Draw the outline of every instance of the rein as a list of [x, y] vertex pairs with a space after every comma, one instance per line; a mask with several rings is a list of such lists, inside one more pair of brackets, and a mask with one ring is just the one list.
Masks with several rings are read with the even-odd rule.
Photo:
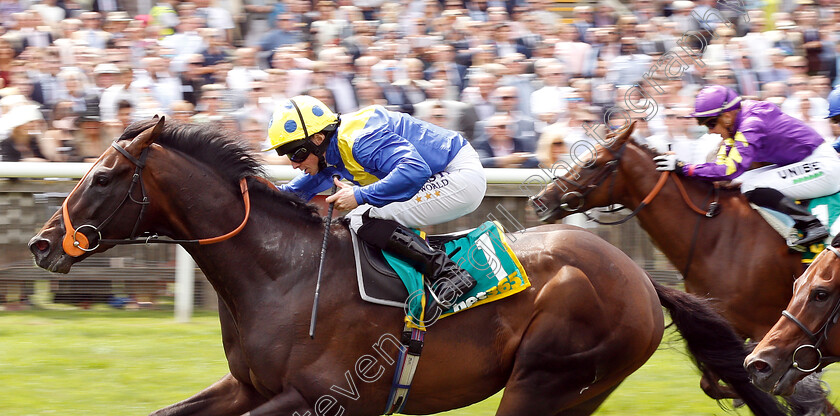
[[[83, 224], [77, 228], [73, 228], [69, 215], [68, 202], [70, 198], [84, 180], [84, 177], [65, 199], [62, 205], [64, 226], [66, 231], [62, 244], [64, 250], [69, 256], [77, 257], [89, 252], [95, 251], [103, 243], [113, 245], [164, 243], [169, 244], [195, 244], [204, 245], [218, 243], [234, 237], [244, 228], [250, 216], [250, 201], [246, 177], [240, 180], [240, 190], [242, 194], [245, 208], [244, 219], [237, 228], [223, 235], [210, 238], [185, 240], [163, 239], [155, 235], [149, 235], [144, 238], [138, 238], [137, 230], [145, 212], [146, 207], [150, 204], [143, 182], [142, 173], [148, 153], [149, 147], [144, 148], [138, 160], [115, 141], [110, 145], [135, 165], [135, 171], [133, 175], [131, 184], [125, 196], [115, 210], [97, 226], [89, 224]], [[125, 239], [103, 239], [101, 231], [116, 215], [127, 201], [140, 205], [141, 208], [130, 236]], [[98, 236], [95, 247], [90, 247], [90, 243], [86, 235], [79, 231], [85, 228], [89, 228]], [[142, 198], [138, 201], [133, 196], [133, 190], [139, 185]], [[101, 160], [105, 153], [97, 161]]]
[[[832, 326], [835, 325], [840, 317], [840, 300], [834, 306], [825, 323], [816, 331], [812, 332], [800, 321], [787, 310], [782, 310], [782, 315], [790, 320], [800, 328], [808, 337], [812, 344], [801, 345], [795, 349], [792, 358], [792, 367], [804, 373], [811, 373], [829, 364], [840, 361], [840, 356], [824, 356], [819, 348], [828, 338], [828, 333]], [[814, 351], [818, 357], [817, 363], [814, 367], [806, 369], [802, 368], [796, 358], [797, 354], [802, 350], [810, 350]], [[830, 251], [840, 259], [840, 250], [830, 245], [825, 248]]]
[[679, 178], [679, 175], [673, 172], [662, 172], [655, 186], [642, 201], [633, 212], [621, 219], [613, 222], [601, 221], [584, 211], [584, 214], [588, 219], [602, 225], [617, 225], [625, 223], [637, 215], [646, 206], [650, 204], [659, 193], [666, 183], [668, 178], [671, 177], [679, 189], [682, 199], [691, 210], [700, 215], [710, 218], [716, 216], [719, 212], [719, 187], [715, 184], [712, 192], [714, 199], [709, 204], [707, 210], [703, 210], [695, 205], [687, 193]]

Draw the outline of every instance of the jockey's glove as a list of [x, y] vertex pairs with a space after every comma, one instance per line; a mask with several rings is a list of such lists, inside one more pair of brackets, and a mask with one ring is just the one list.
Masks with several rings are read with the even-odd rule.
[[674, 154], [665, 154], [654, 157], [653, 159], [656, 164], [656, 171], [677, 171], [677, 173], [682, 173], [682, 168], [685, 164], [677, 159], [677, 156]]

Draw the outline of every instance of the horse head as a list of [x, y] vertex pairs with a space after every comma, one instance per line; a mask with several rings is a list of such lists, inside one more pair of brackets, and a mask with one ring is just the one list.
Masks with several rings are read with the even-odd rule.
[[840, 333], [836, 332], [835, 325], [840, 315], [840, 240], [836, 237], [829, 247], [817, 256], [809, 267], [795, 282], [793, 296], [781, 317], [745, 360], [745, 365], [754, 384], [767, 392], [784, 395], [793, 393], [795, 384], [805, 377], [829, 364], [840, 360]]
[[636, 167], [637, 161], [628, 161], [628, 145], [633, 142], [630, 138], [635, 126], [635, 122], [628, 127], [618, 131], [609, 133], [600, 145], [590, 148], [590, 157], [583, 160], [577, 157], [573, 158], [574, 166], [564, 161], [556, 162], [551, 171], [559, 174], [537, 195], [531, 198], [542, 221], [554, 222], [574, 213], [584, 212], [592, 208], [606, 206], [617, 203], [622, 203], [626, 192], [626, 182], [621, 172], [629, 167]]
[[114, 245], [100, 244], [103, 238], [124, 238], [135, 231], [143, 210], [148, 204], [140, 175], [150, 147], [160, 135], [166, 118], [162, 117], [127, 142], [123, 136], [104, 152], [66, 198], [62, 206], [30, 241], [29, 246], [38, 266], [54, 272], [68, 273], [73, 264], [97, 252], [105, 251]]

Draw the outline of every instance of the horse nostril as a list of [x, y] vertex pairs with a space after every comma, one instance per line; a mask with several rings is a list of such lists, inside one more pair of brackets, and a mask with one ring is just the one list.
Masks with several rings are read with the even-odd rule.
[[764, 373], [769, 372], [771, 368], [769, 364], [765, 362], [760, 360], [757, 360], [749, 364], [748, 368], [750, 368], [755, 371], [753, 372], [760, 373]]
[[50, 245], [49, 241], [44, 239], [39, 239], [32, 244], [30, 245], [30, 249], [34, 254], [42, 253], [46, 252], [49, 249]]

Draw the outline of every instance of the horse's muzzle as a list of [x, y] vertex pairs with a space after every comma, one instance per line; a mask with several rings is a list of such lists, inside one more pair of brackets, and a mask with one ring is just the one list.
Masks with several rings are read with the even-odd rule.
[[51, 272], [62, 273], [68, 273], [73, 263], [73, 259], [65, 254], [60, 248], [60, 244], [56, 245], [53, 241], [45, 237], [41, 233], [31, 239], [28, 244], [29, 249], [33, 256], [36, 265]]

